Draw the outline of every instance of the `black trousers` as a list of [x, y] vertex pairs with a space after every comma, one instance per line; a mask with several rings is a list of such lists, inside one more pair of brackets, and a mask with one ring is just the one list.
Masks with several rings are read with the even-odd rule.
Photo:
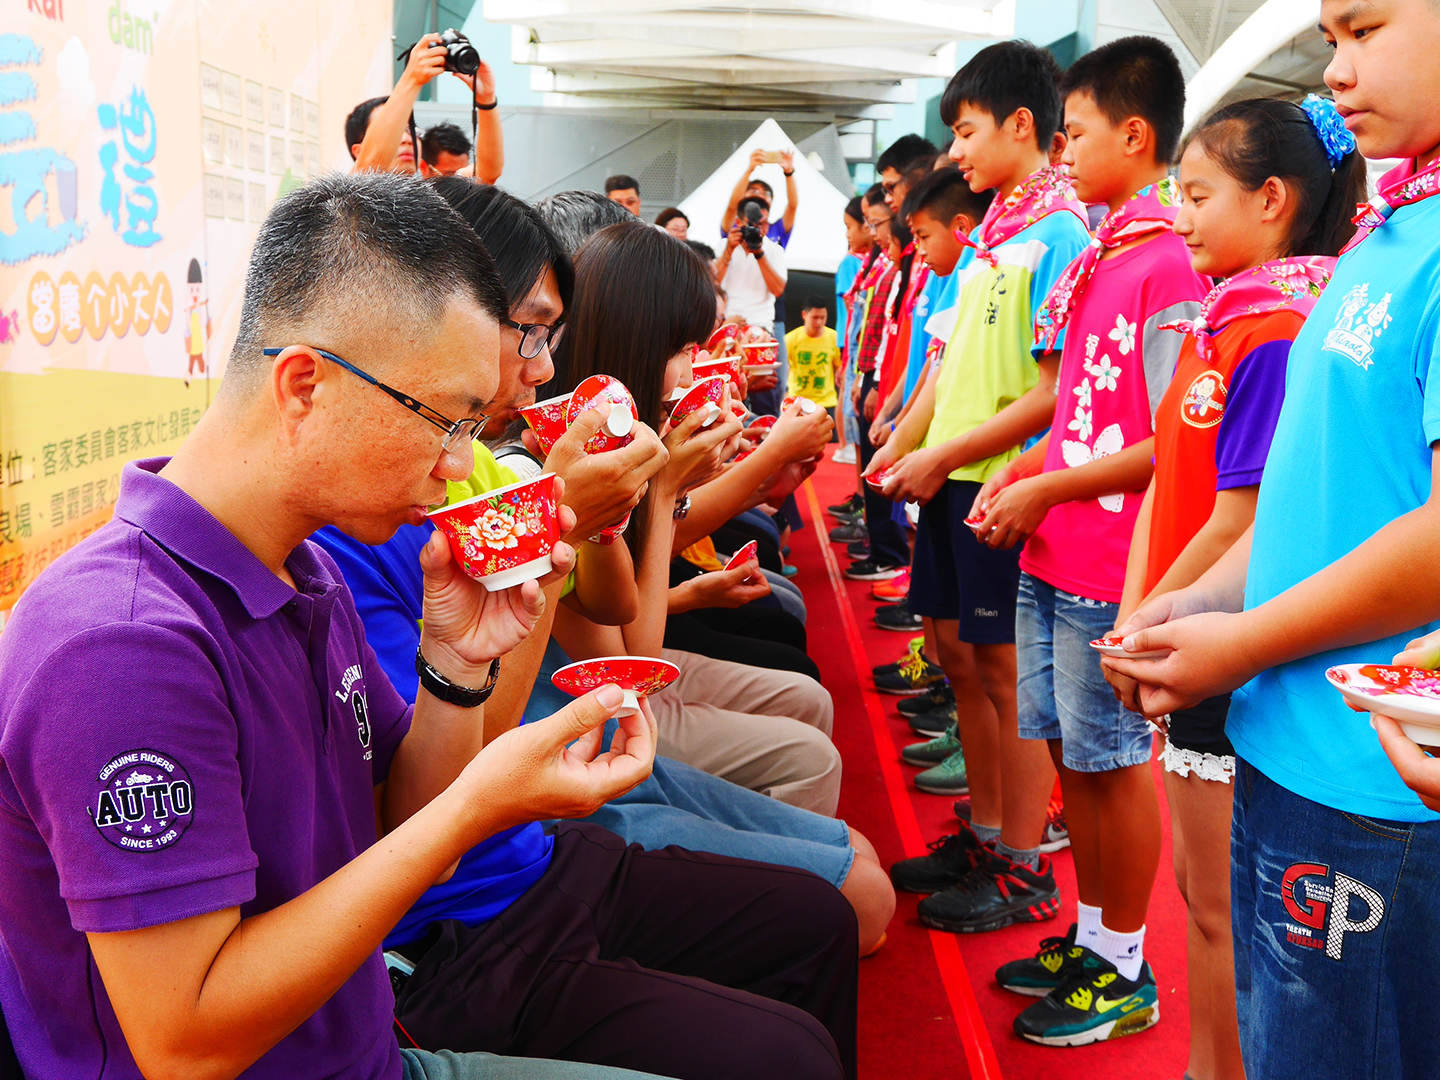
[[[908, 567], [910, 563], [910, 548], [903, 529], [893, 518], [895, 504], [866, 482], [862, 484], [866, 526], [869, 536], [871, 557], [881, 567]], [[864, 419], [863, 409], [859, 419], [859, 452], [862, 469], [869, 466], [877, 451], [868, 438], [869, 422]], [[861, 385], [861, 405], [872, 389], [876, 389], [873, 373], [865, 373]]]
[[663, 644], [667, 647], [752, 666], [803, 673], [819, 682], [821, 673], [806, 651], [806, 630], [797, 618], [784, 611], [756, 607], [752, 604], [736, 609], [709, 608], [668, 617]]
[[407, 950], [417, 966], [396, 1003], [397, 1019], [422, 1048], [571, 1060], [633, 1069], [687, 1080], [855, 1080], [858, 927], [851, 906], [832, 885], [805, 871], [673, 848], [647, 852], [594, 825], [563, 824], [557, 833], [552, 864], [540, 881], [497, 918], [474, 929], [455, 921], [436, 923], [422, 942]]

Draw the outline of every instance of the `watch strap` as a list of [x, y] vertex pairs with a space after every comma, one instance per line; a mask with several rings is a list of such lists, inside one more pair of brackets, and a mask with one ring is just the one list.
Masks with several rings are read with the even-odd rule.
[[485, 684], [479, 688], [465, 687], [452, 682], [425, 660], [417, 645], [415, 668], [421, 687], [438, 699], [460, 707], [471, 708], [481, 705], [491, 696], [497, 682], [501, 664], [498, 657], [492, 661]]

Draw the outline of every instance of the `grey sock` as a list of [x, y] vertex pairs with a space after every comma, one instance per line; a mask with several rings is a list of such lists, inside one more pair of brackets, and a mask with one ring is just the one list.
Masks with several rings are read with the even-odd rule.
[[976, 823], [972, 823], [972, 828], [982, 842], [988, 842], [993, 840], [997, 840], [1002, 830], [998, 827], [991, 827]]
[[996, 851], [1013, 862], [1033, 870], [1037, 869], [1040, 851], [1038, 846], [1027, 850], [1017, 850], [1010, 847], [1002, 841], [997, 843]]

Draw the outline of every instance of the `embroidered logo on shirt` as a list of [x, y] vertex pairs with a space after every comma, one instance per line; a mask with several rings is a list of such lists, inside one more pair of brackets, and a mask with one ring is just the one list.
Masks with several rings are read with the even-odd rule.
[[147, 749], [138, 749], [114, 756], [101, 770], [96, 780], [99, 786], [87, 809], [100, 835], [114, 846], [133, 851], [157, 851], [173, 845], [187, 829], [193, 817], [193, 787], [187, 772], [172, 756]]
[[1181, 417], [1183, 422], [1193, 427], [1204, 429], [1217, 425], [1223, 417], [1227, 393], [1223, 377], [1219, 372], [1212, 369], [1197, 375], [1186, 391], [1181, 403]]
[[1373, 363], [1374, 342], [1390, 324], [1393, 318], [1387, 311], [1393, 294], [1386, 292], [1379, 301], [1369, 302], [1369, 283], [1363, 283], [1353, 287], [1343, 299], [1334, 327], [1325, 337], [1323, 349], [1339, 353], [1367, 371]]
[[1281, 900], [1291, 921], [1286, 923], [1286, 938], [1291, 944], [1322, 951], [1333, 960], [1342, 960], [1343, 938], [1348, 933], [1367, 933], [1378, 927], [1385, 914], [1385, 900], [1376, 890], [1340, 872], [1331, 873], [1331, 868], [1324, 864], [1296, 863], [1287, 868], [1281, 879]]
[[363, 676], [363, 669], [358, 664], [347, 667], [342, 679], [342, 689], [335, 692], [337, 699], [350, 704], [355, 718], [360, 744], [365, 750], [364, 759], [369, 761], [373, 755], [370, 749], [372, 730], [368, 715], [368, 702], [362, 688], [356, 686]]

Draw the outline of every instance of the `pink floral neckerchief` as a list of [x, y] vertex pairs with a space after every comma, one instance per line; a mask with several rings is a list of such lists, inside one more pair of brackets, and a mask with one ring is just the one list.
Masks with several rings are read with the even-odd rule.
[[1202, 360], [1208, 360], [1214, 335], [1237, 318], [1254, 314], [1266, 314], [1286, 309], [1294, 310], [1303, 317], [1309, 314], [1329, 281], [1336, 263], [1336, 258], [1315, 256], [1302, 258], [1287, 258], [1265, 263], [1221, 281], [1205, 297], [1198, 319], [1161, 324], [1160, 329], [1170, 329], [1195, 336], [1197, 353]]
[[1429, 165], [1417, 171], [1415, 159], [1410, 159], [1383, 175], [1378, 183], [1376, 196], [1366, 203], [1359, 205], [1353, 221], [1359, 227], [1356, 234], [1344, 248], [1342, 254], [1350, 250], [1372, 232], [1382, 226], [1396, 209], [1440, 193], [1440, 156]]
[[1126, 243], [1171, 228], [1175, 219], [1180, 197], [1178, 183], [1171, 177], [1167, 177], [1142, 189], [1102, 219], [1089, 246], [1062, 274], [1035, 317], [1035, 342], [1052, 349], [1106, 249], [1117, 248]]
[[973, 240], [957, 229], [954, 236], [963, 245], [975, 248], [977, 257], [995, 269], [999, 265], [993, 251], [1023, 230], [1052, 213], [1067, 210], [1074, 213], [1088, 229], [1088, 219], [1084, 204], [1077, 199], [1067, 172], [1061, 167], [1047, 166], [1028, 176], [1007, 198], [994, 200], [987, 211], [979, 231], [979, 240]]

